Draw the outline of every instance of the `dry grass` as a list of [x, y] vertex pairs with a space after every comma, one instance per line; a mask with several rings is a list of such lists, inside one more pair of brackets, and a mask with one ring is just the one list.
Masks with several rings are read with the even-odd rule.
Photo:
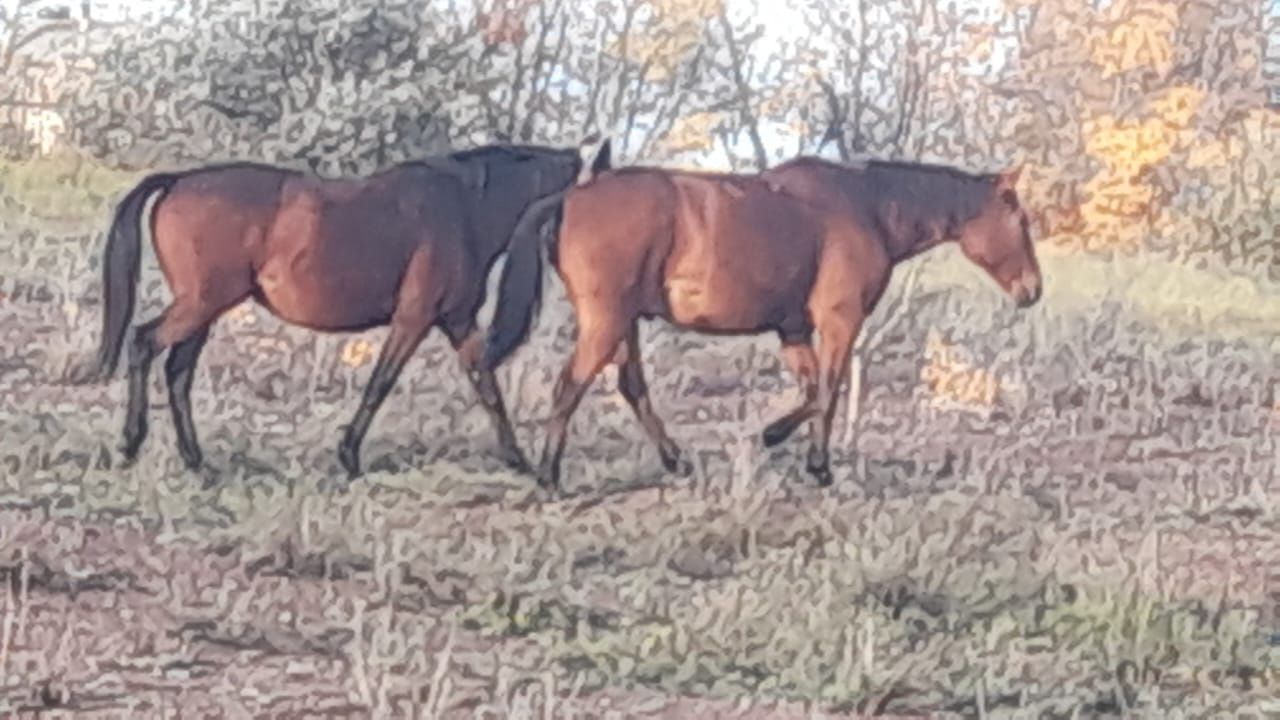
[[[74, 389], [54, 382], [68, 358], [95, 346], [97, 245], [88, 238], [37, 234], [0, 247], [7, 271], [0, 324], [0, 712], [61, 712], [78, 717], [276, 717], [322, 714], [344, 717], [1094, 717], [1261, 717], [1280, 711], [1277, 649], [1280, 533], [1275, 496], [1280, 427], [1276, 288], [1152, 261], [1045, 257], [1049, 293], [1038, 308], [1019, 314], [953, 252], [923, 265], [906, 315], [876, 318], [855, 445], [836, 452], [836, 487], [821, 492], [802, 473], [803, 441], [765, 451], [757, 432], [798, 398], [771, 338], [712, 339], [651, 326], [644, 335], [654, 403], [696, 462], [693, 478], [668, 478], [611, 381], [598, 382], [577, 416], [565, 467], [568, 496], [549, 501], [493, 460], [491, 432], [443, 339], [426, 341], [369, 436], [367, 477], [339, 493], [335, 444], [369, 372], [369, 349], [384, 333], [328, 338], [285, 326], [251, 306], [220, 323], [197, 371], [194, 408], [207, 459], [222, 482], [209, 493], [181, 469], [158, 372], [153, 384], [152, 434], [135, 468], [114, 467], [124, 384]], [[501, 374], [526, 449], [538, 449], [551, 381], [569, 351], [572, 328], [557, 287], [533, 339]], [[153, 269], [145, 270], [146, 315], [164, 298]], [[1164, 290], [1163, 277], [1178, 277], [1182, 294]]]

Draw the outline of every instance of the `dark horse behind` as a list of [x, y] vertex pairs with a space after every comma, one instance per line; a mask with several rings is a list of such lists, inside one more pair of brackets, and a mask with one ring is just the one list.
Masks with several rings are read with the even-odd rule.
[[717, 333], [778, 333], [786, 360], [800, 382], [804, 398], [799, 407], [768, 425], [762, 435], [767, 446], [780, 443], [806, 422], [813, 421], [807, 467], [823, 485], [830, 483], [828, 444], [836, 402], [853, 342], [884, 291], [894, 265], [946, 241], [958, 241], [965, 255], [984, 270], [1023, 308], [1040, 299], [1041, 278], [1025, 215], [1015, 190], [1017, 171], [977, 175], [942, 166], [878, 161], [844, 165], [815, 158], [798, 158], [756, 175], [697, 173], [638, 167], [607, 171], [554, 197], [533, 203], [515, 231], [485, 354], [485, 366], [495, 366], [525, 339], [540, 292], [541, 247], [538, 230], [559, 210], [563, 216], [551, 256], [573, 308], [577, 324], [576, 349], [558, 381], [538, 480], [554, 487], [571, 415], [595, 375], [610, 361], [619, 365], [619, 386], [670, 471], [688, 467], [651, 406], [642, 370], [637, 320], [660, 317], [679, 327]]
[[[75, 382], [107, 380], [117, 366], [133, 311], [140, 267], [141, 223], [148, 222], [159, 263], [174, 299], [161, 314], [136, 326], [128, 351], [129, 390], [122, 453], [132, 462], [147, 433], [147, 379], [154, 357], [168, 348], [165, 372], [180, 453], [191, 469], [202, 465], [189, 399], [194, 368], [213, 321], [250, 296], [286, 322], [322, 331], [356, 331], [384, 325], [391, 326], [357, 411], [340, 442], [339, 459], [351, 477], [360, 474], [359, 448], [376, 412], [419, 343], [433, 326], [442, 329], [457, 352], [496, 430], [503, 458], [513, 466], [525, 466], [492, 371], [479, 363], [483, 336], [476, 332], [476, 315], [483, 303], [487, 273], [508, 244], [520, 214], [532, 200], [561, 192], [580, 177], [588, 144], [574, 150], [499, 144], [398, 165], [362, 179], [326, 179], [263, 164], [240, 163], [151, 175], [140, 182], [118, 205], [105, 249], [103, 331], [94, 362], [72, 373]], [[608, 140], [600, 144], [591, 162], [593, 173], [609, 166]], [[143, 213], [150, 197], [157, 197], [147, 218]]]

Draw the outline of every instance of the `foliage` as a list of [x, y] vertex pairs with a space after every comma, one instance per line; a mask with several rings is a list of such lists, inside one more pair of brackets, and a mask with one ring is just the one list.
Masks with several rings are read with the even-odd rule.
[[28, 161], [0, 160], [0, 197], [14, 202], [30, 220], [50, 220], [73, 219], [100, 223], [105, 213], [138, 178], [135, 173], [119, 170], [67, 147], [59, 147], [50, 155], [37, 162]]
[[1276, 114], [1266, 106], [1260, 5], [1252, 0], [1114, 0], [1102, 4], [1061, 0], [952, 3], [933, 0], [852, 1], [809, 0], [785, 11], [773, 0], [599, 0], [483, 0], [461, 3], [378, 0], [178, 1], [154, 18], [116, 21], [36, 16], [37, 0], [22, 0], [25, 15], [0, 17], [20, 83], [10, 91], [39, 99], [39, 107], [10, 112], [8, 150], [67, 125], [70, 142], [112, 165], [141, 170], [158, 165], [244, 157], [309, 167], [327, 173], [359, 173], [442, 149], [498, 140], [570, 144], [593, 132], [612, 134], [620, 161], [702, 163], [713, 157], [737, 169], [761, 168], [799, 153], [815, 152], [847, 159], [868, 155], [936, 160], [982, 170], [1024, 164], [1022, 195], [1037, 221], [1038, 234], [1079, 249], [1132, 252], [1144, 247], [1184, 257], [1208, 252], [1233, 263], [1277, 272], [1277, 210], [1269, 182], [1276, 162]]
[[422, 3], [393, 0], [364, 0], [341, 4], [312, 0], [284, 0], [268, 12], [255, 13], [244, 3], [206, 4], [192, 0], [173, 4], [166, 19], [125, 36], [110, 31], [97, 40], [98, 71], [66, 100], [74, 142], [131, 167], [141, 167], [226, 158], [256, 158], [336, 172], [359, 172], [444, 148], [446, 128], [435, 109], [447, 78], [438, 69], [450, 38], [429, 35], [422, 29], [440, 27], [438, 16]]
[[1275, 114], [1263, 107], [1259, 6], [1251, 2], [1174, 2], [1170, 0], [1116, 0], [1099, 9], [1089, 4], [1050, 1], [1017, 7], [1013, 17], [1019, 51], [996, 88], [1022, 100], [1015, 138], [1032, 166], [1027, 201], [1043, 214], [1042, 229], [1079, 241], [1082, 247], [1132, 251], [1144, 246], [1184, 255], [1208, 252], [1238, 262], [1280, 270], [1280, 257], [1274, 240], [1276, 211], [1258, 164], [1274, 164]]

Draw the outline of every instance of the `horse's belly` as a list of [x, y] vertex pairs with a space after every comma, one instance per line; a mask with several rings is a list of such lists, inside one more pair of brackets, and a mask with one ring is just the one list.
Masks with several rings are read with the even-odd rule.
[[802, 307], [787, 307], [792, 304], [773, 293], [733, 282], [728, 278], [680, 276], [668, 278], [665, 289], [668, 316], [673, 323], [686, 328], [725, 332], [754, 332], [782, 325], [791, 314], [804, 311]]
[[284, 263], [267, 263], [258, 273], [256, 298], [276, 315], [289, 322], [320, 330], [346, 330], [366, 328], [387, 323], [394, 308], [396, 281], [391, 277], [382, 282], [355, 268], [340, 270], [331, 269], [319, 272], [304, 265], [290, 267]]

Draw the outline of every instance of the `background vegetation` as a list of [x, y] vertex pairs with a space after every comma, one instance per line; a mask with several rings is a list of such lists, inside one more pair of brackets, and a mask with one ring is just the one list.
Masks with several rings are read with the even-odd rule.
[[[440, 0], [170, 0], [124, 4], [0, 0], [0, 598], [0, 711], [96, 716], [723, 717], [1265, 717], [1280, 711], [1280, 520], [1276, 501], [1280, 430], [1280, 119], [1269, 84], [1280, 7], [1255, 0], [911, 0], [786, 3], [767, 0]], [[123, 384], [78, 389], [60, 384], [62, 369], [96, 343], [101, 241], [115, 199], [149, 170], [248, 157], [333, 175], [364, 173], [406, 158], [498, 140], [571, 145], [594, 131], [614, 136], [617, 161], [752, 170], [800, 153], [927, 159], [987, 170], [1023, 163], [1023, 201], [1033, 209], [1048, 294], [1033, 311], [1018, 313], [951, 248], [905, 266], [861, 340], [852, 396], [839, 430], [835, 489], [818, 492], [800, 475], [802, 442], [766, 452], [757, 433], [797, 398], [772, 338], [712, 339], [652, 324], [643, 334], [655, 405], [697, 460], [693, 479], [667, 478], [608, 375], [583, 403], [565, 463], [570, 497], [545, 502], [491, 458], [490, 431], [442, 338], [428, 338], [370, 436], [367, 479], [336, 493], [338, 428], [353, 410], [383, 331], [329, 337], [285, 326], [250, 304], [221, 320], [197, 373], [194, 409], [208, 460], [222, 483], [208, 493], [180, 467], [157, 376], [152, 438], [135, 468], [115, 466]], [[525, 447], [539, 448], [551, 382], [570, 349], [574, 322], [553, 279], [536, 335], [501, 374]], [[167, 293], [148, 257], [139, 315], [155, 313]]]

